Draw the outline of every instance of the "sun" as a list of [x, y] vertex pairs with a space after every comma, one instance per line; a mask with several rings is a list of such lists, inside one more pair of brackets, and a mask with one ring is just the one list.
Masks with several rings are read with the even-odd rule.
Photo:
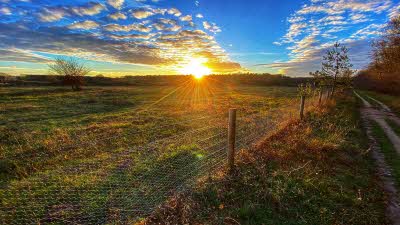
[[212, 73], [212, 70], [204, 65], [204, 64], [207, 60], [203, 58], [191, 58], [187, 64], [183, 65], [181, 69], [179, 69], [179, 72], [183, 74], [195, 76], [193, 77], [197, 79], [202, 79], [204, 76], [209, 75]]

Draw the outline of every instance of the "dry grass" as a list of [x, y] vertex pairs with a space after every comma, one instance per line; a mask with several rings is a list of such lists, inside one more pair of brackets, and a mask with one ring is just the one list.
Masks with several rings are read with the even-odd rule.
[[173, 199], [141, 223], [146, 224], [386, 224], [384, 213], [384, 197], [377, 182], [369, 155], [366, 140], [359, 127], [356, 103], [352, 97], [342, 97], [337, 103], [331, 102], [329, 106], [307, 116], [307, 121], [300, 123], [294, 122], [274, 135], [269, 137], [255, 148], [248, 151], [241, 151], [235, 173], [229, 176], [222, 171], [218, 175], [210, 177], [201, 183], [192, 193]]

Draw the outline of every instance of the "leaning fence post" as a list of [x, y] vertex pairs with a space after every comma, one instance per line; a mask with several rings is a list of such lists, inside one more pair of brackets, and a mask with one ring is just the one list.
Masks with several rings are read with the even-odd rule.
[[305, 100], [305, 96], [303, 95], [301, 96], [300, 111], [300, 119], [303, 120], [304, 118], [304, 110]]
[[228, 141], [228, 167], [229, 171], [232, 171], [234, 167], [235, 150], [236, 134], [236, 109], [231, 109], [229, 110], [229, 114]]
[[321, 105], [323, 93], [323, 89], [321, 88], [319, 91], [319, 103], [317, 104]]

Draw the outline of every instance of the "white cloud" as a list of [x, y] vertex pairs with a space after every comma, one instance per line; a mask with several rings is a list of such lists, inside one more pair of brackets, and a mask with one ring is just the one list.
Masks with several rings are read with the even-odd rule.
[[68, 28], [71, 29], [87, 29], [85, 30], [93, 29], [99, 27], [99, 24], [95, 22], [90, 20], [85, 20], [87, 21], [80, 22], [76, 22], [74, 23], [69, 25]]
[[135, 39], [140, 39], [147, 40], [155, 36], [153, 35], [155, 34], [145, 34], [147, 35], [139, 34], [131, 34], [129, 35], [109, 35], [110, 38], [118, 40]]
[[[317, 65], [320, 66], [321, 56], [321, 50], [331, 46], [334, 41], [338, 41], [347, 45], [352, 45], [352, 43], [367, 43], [367, 41], [381, 34], [384, 24], [371, 24], [361, 29], [349, 36], [349, 32], [354, 26], [354, 24], [360, 25], [365, 22], [376, 20], [376, 15], [384, 13], [388, 14], [393, 13], [392, 0], [310, 0], [310, 4], [306, 4], [302, 6], [287, 19], [289, 26], [285, 35], [278, 41], [273, 42], [277, 45], [287, 44], [287, 49], [290, 50], [288, 61], [274, 64], [274, 68], [279, 68], [286, 72], [290, 71], [292, 76], [301, 72], [301, 75], [307, 75], [302, 72], [308, 71], [312, 71]], [[353, 45], [353, 47], [361, 48], [360, 45]], [[371, 48], [369, 45], [362, 49]], [[357, 61], [357, 57], [353, 58]]]
[[107, 0], [108, 4], [117, 9], [121, 9], [122, 5], [124, 4], [124, 0], [108, 0], [108, 2]]
[[358, 23], [360, 23], [370, 21], [372, 20], [370, 19], [364, 14], [356, 13], [357, 14], [352, 14], [350, 18], [350, 20], [353, 24]]
[[204, 18], [204, 16], [203, 15], [199, 13], [200, 14], [196, 14], [196, 18]]
[[135, 17], [137, 19], [144, 19], [149, 17], [155, 14], [154, 12], [144, 9], [137, 9], [139, 10], [135, 10], [132, 14], [134, 18]]
[[90, 5], [86, 7], [73, 7], [72, 10], [75, 14], [82, 16], [91, 16], [96, 15], [100, 13], [104, 10], [106, 9], [105, 6], [99, 3], [90, 3]]
[[392, 7], [392, 8], [389, 12], [389, 16], [390, 18], [394, 18], [400, 15], [400, 3], [397, 4], [399, 5]]
[[138, 31], [146, 33], [150, 32], [152, 29], [149, 27], [147, 27], [142, 24], [135, 24], [125, 25], [113, 24], [109, 24], [104, 26], [104, 30], [108, 31], [123, 32]]
[[169, 13], [167, 14], [173, 15], [177, 17], [181, 16], [182, 14], [179, 10], [175, 8], [172, 8], [167, 11]]
[[220, 26], [219, 28], [215, 23], [210, 23], [206, 21], [203, 21], [203, 25], [204, 29], [205, 29], [211, 32], [216, 33], [221, 32]]
[[127, 16], [124, 14], [120, 12], [115, 12], [117, 13], [110, 14], [108, 17], [114, 20], [127, 19]]
[[181, 19], [179, 20], [184, 21], [192, 21], [192, 16], [191, 15], [187, 15], [179, 18]]
[[10, 8], [6, 7], [2, 7], [1, 9], [0, 7], [0, 15], [11, 15], [12, 13]]
[[44, 10], [38, 14], [39, 18], [40, 21], [45, 22], [55, 22], [61, 20], [65, 16], [68, 14], [62, 9], [50, 9], [44, 8]]
[[361, 40], [373, 35], [373, 36], [382, 35], [383, 33], [383, 28], [387, 27], [386, 26], [386, 24], [371, 24], [359, 30], [350, 37], [352, 39]]

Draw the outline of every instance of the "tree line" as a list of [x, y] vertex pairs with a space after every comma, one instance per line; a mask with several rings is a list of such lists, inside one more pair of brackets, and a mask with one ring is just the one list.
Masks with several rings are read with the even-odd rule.
[[382, 36], [373, 43], [373, 50], [371, 56], [372, 60], [366, 69], [361, 71], [355, 79], [355, 83], [359, 87], [384, 93], [396, 95], [400, 95], [400, 16], [397, 16], [390, 21], [385, 28]]

